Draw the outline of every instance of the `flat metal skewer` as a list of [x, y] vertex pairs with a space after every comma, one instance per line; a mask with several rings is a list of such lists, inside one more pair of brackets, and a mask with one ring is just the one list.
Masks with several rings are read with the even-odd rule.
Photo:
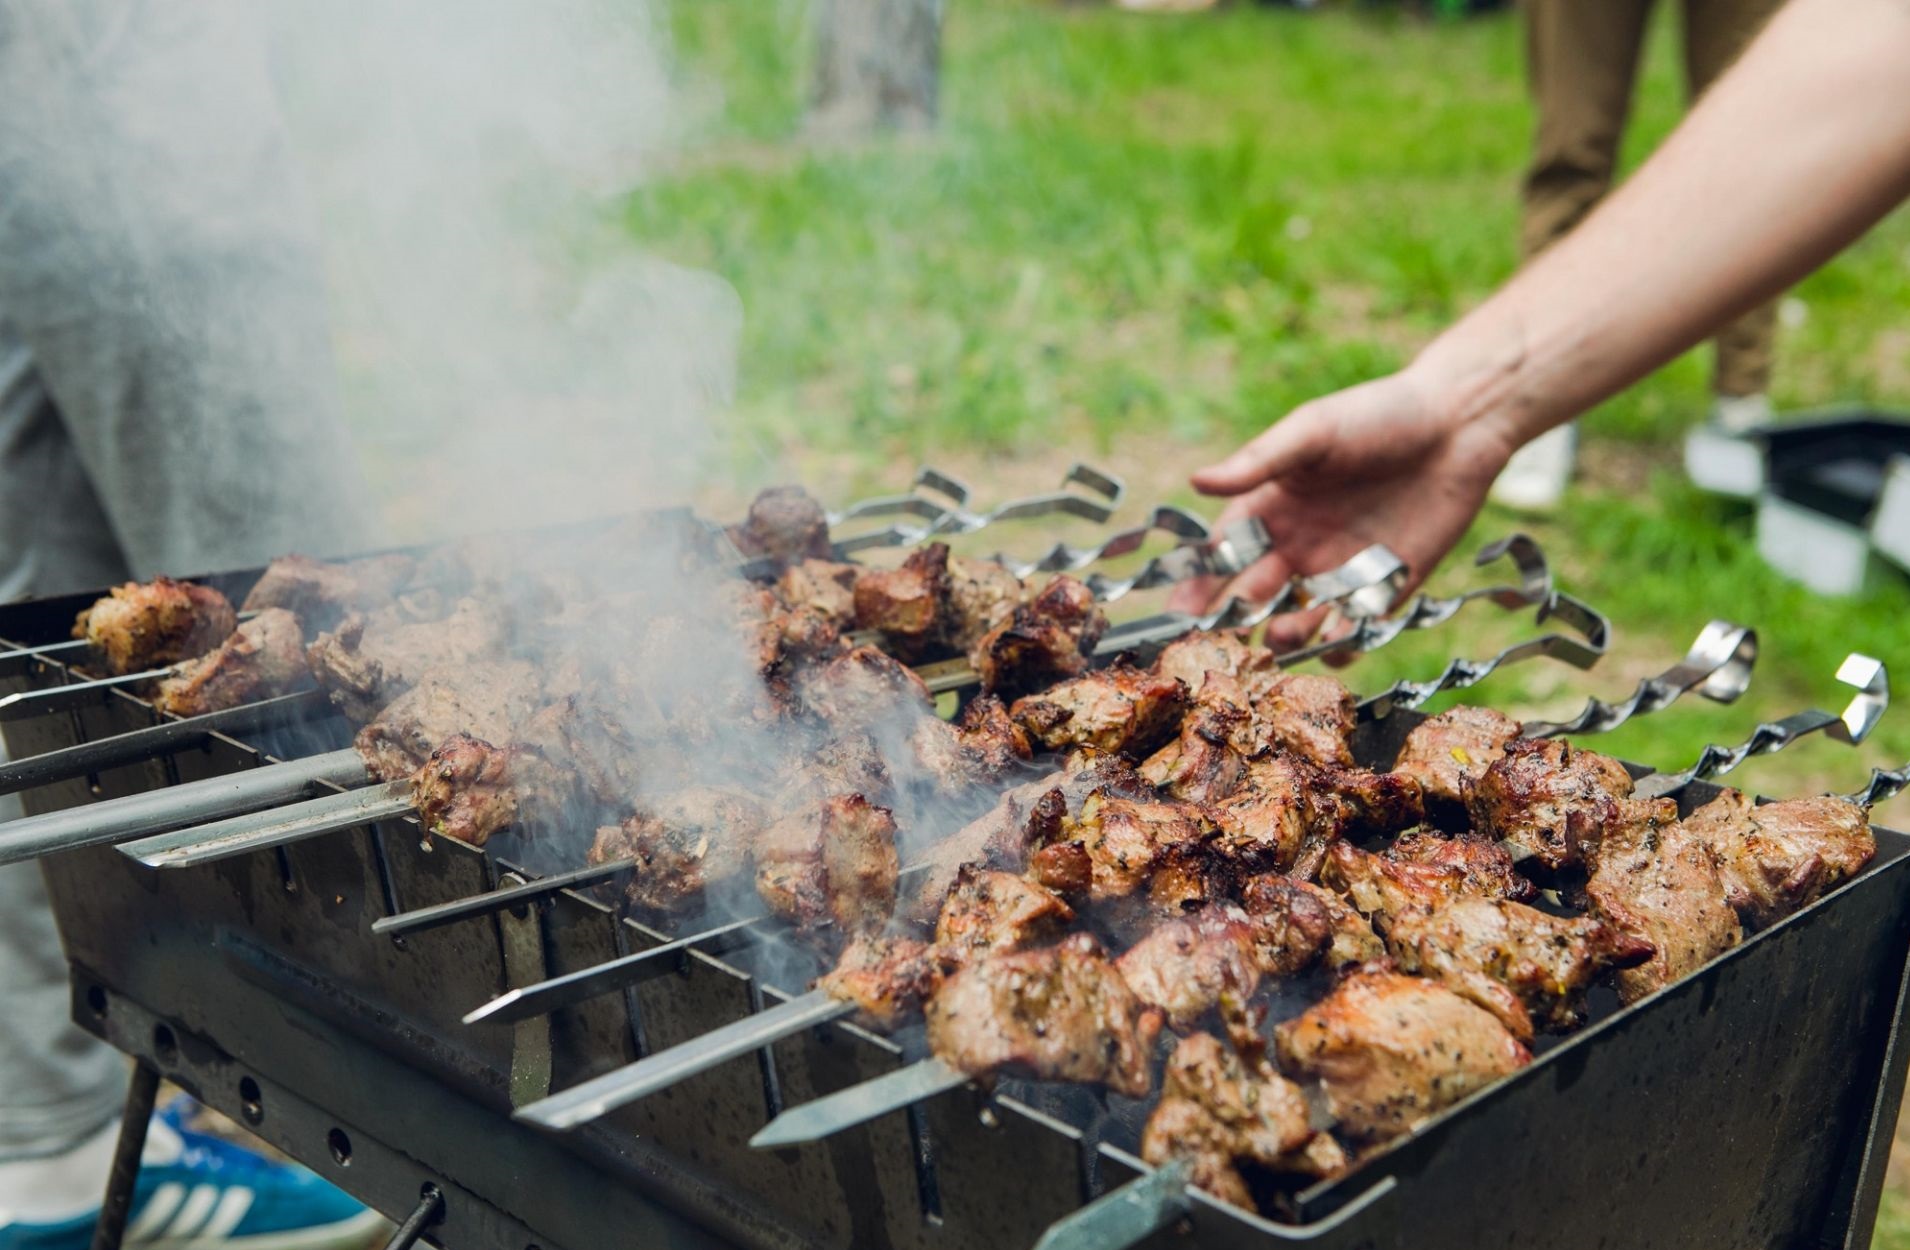
[[1713, 702], [1732, 703], [1748, 689], [1758, 652], [1756, 631], [1724, 620], [1712, 620], [1701, 631], [1683, 658], [1665, 672], [1641, 680], [1629, 698], [1613, 705], [1593, 696], [1576, 716], [1555, 722], [1529, 721], [1522, 726], [1522, 736], [1536, 738], [1608, 732], [1633, 719], [1662, 710], [1693, 690]]
[[749, 1140], [752, 1147], [770, 1149], [801, 1144], [818, 1140], [966, 1084], [970, 1077], [937, 1058], [929, 1057], [892, 1072], [783, 1111]]
[[754, 928], [767, 920], [767, 916], [755, 916], [723, 924], [696, 934], [528, 986], [509, 990], [464, 1015], [464, 1024], [516, 1022], [542, 1015], [672, 973], [678, 959], [692, 951], [715, 955], [744, 945], [754, 939]]
[[19, 692], [0, 697], [0, 722], [12, 722], [54, 713], [75, 710], [103, 703], [117, 690], [145, 681], [160, 679], [174, 672], [171, 666], [149, 670]]
[[176, 831], [122, 843], [117, 849], [150, 868], [183, 868], [410, 814], [414, 811], [409, 780], [379, 784], [309, 800], [288, 809], [246, 813]]
[[1036, 1244], [1035, 1250], [1123, 1250], [1168, 1227], [1190, 1211], [1192, 1204], [1187, 1188], [1192, 1178], [1191, 1161], [1179, 1156], [1131, 1182], [1112, 1190], [1050, 1226]]
[[420, 932], [523, 905], [544, 901], [568, 889], [598, 884], [631, 871], [636, 866], [635, 859], [622, 858], [431, 906], [383, 917], [373, 923], [371, 929], [374, 934], [400, 936]]

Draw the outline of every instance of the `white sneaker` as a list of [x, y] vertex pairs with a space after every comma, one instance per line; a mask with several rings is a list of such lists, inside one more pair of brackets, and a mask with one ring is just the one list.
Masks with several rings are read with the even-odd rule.
[[1709, 424], [1721, 431], [1736, 437], [1771, 424], [1775, 411], [1767, 395], [1753, 394], [1741, 396], [1728, 396], [1720, 395], [1716, 397], [1709, 417]]
[[1556, 507], [1561, 501], [1572, 474], [1577, 440], [1575, 425], [1567, 424], [1547, 431], [1516, 451], [1494, 483], [1489, 496], [1495, 503], [1522, 511], [1544, 511]]

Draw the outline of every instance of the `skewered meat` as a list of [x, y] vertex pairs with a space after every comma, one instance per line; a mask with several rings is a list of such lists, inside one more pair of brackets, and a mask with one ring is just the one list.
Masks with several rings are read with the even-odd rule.
[[1491, 709], [1461, 705], [1427, 719], [1409, 733], [1393, 770], [1413, 777], [1421, 783], [1429, 815], [1450, 828], [1464, 823], [1467, 791], [1483, 772], [1504, 755], [1506, 748], [1521, 735], [1521, 724]]
[[1173, 733], [1189, 698], [1187, 688], [1176, 679], [1163, 679], [1146, 670], [1118, 665], [1056, 684], [1038, 695], [1025, 696], [1014, 703], [1009, 712], [1034, 740], [1051, 751], [1078, 746], [1140, 758]]
[[970, 865], [963, 866], [938, 915], [935, 934], [938, 956], [947, 964], [958, 964], [985, 952], [1023, 949], [1057, 934], [1074, 920], [1074, 911], [1058, 895], [1033, 880], [1007, 872]]
[[1395, 858], [1367, 852], [1341, 841], [1330, 848], [1320, 871], [1321, 883], [1345, 896], [1359, 912], [1373, 920], [1383, 934], [1394, 919], [1411, 911], [1435, 908], [1460, 897], [1511, 898], [1531, 896], [1531, 885], [1512, 873], [1473, 873], [1451, 863]]
[[895, 781], [875, 739], [867, 732], [851, 730], [823, 741], [808, 754], [790, 761], [778, 804], [782, 811], [811, 806], [832, 795], [859, 794], [877, 803], [893, 800]]
[[1357, 723], [1356, 704], [1351, 692], [1339, 680], [1321, 675], [1279, 673], [1272, 676], [1254, 702], [1254, 725], [1266, 735], [1266, 746], [1301, 756], [1318, 764], [1354, 765], [1349, 743]]
[[825, 720], [861, 728], [900, 716], [910, 717], [933, 709], [932, 699], [920, 677], [893, 657], [873, 647], [857, 647], [811, 672], [801, 686], [803, 701]]
[[458, 602], [447, 619], [430, 622], [409, 621], [393, 611], [347, 615], [335, 630], [320, 634], [307, 651], [311, 669], [336, 706], [355, 722], [366, 723], [417, 682], [426, 670], [446, 666], [456, 666], [502, 654], [510, 634], [504, 614], [495, 606], [468, 597]]
[[1051, 843], [1038, 849], [1029, 858], [1029, 877], [1065, 899], [1088, 900], [1091, 894], [1093, 878], [1093, 860], [1079, 842]]
[[225, 639], [237, 625], [237, 616], [226, 597], [213, 588], [161, 576], [148, 583], [124, 582], [77, 615], [71, 636], [84, 639], [102, 654], [109, 672], [117, 675], [140, 672], [201, 656]]
[[447, 836], [481, 848], [496, 833], [512, 827], [528, 830], [549, 826], [576, 804], [573, 779], [534, 748], [515, 744], [502, 748], [460, 732], [444, 740], [412, 777], [412, 798], [424, 828], [434, 836]]
[[945, 640], [950, 648], [960, 654], [969, 654], [986, 635], [1010, 619], [1016, 609], [1031, 596], [1031, 589], [1005, 567], [993, 561], [953, 556], [948, 563], [948, 584]]
[[728, 536], [740, 553], [747, 557], [766, 558], [785, 565], [808, 559], [830, 559], [832, 554], [827, 516], [819, 503], [798, 486], [783, 486], [763, 490], [751, 503], [744, 521], [728, 528]]
[[1211, 674], [1217, 673], [1240, 681], [1242, 690], [1276, 672], [1277, 663], [1271, 650], [1250, 643], [1237, 633], [1222, 631], [1200, 631], [1185, 635], [1164, 647], [1154, 666], [1158, 676], [1180, 679], [1191, 690], [1200, 691]]
[[942, 978], [934, 947], [906, 937], [862, 935], [852, 939], [831, 971], [818, 979], [815, 986], [837, 999], [856, 1003], [861, 1012], [859, 1023], [890, 1033], [915, 1018], [925, 1000], [934, 993]]
[[1604, 836], [1583, 892], [1594, 914], [1619, 931], [1652, 944], [1656, 952], [1649, 961], [1616, 974], [1621, 1001], [1630, 1003], [1682, 977], [1737, 944], [1742, 935], [1739, 919], [1729, 902], [1716, 863], [1702, 835], [1676, 819], [1676, 804], [1664, 799], [1652, 804], [1636, 803], [1633, 818], [1617, 822]]
[[1207, 673], [1190, 709], [1182, 719], [1178, 738], [1150, 756], [1138, 771], [1145, 779], [1179, 799], [1191, 802], [1214, 802], [1233, 794], [1247, 772], [1247, 755], [1236, 744], [1244, 729], [1250, 731], [1251, 713], [1243, 698], [1232, 697], [1238, 689], [1237, 680], [1222, 673]]
[[508, 742], [548, 697], [566, 697], [566, 691], [552, 688], [551, 675], [524, 661], [486, 661], [426, 671], [409, 690], [395, 699], [356, 735], [354, 742], [374, 779], [392, 781], [407, 777], [425, 761], [439, 744], [458, 732], [489, 742]]
[[772, 913], [807, 932], [825, 938], [830, 930], [850, 937], [880, 929], [894, 912], [900, 865], [895, 843], [896, 827], [891, 811], [875, 805], [859, 794], [838, 795], [778, 819], [759, 837], [755, 855], [757, 893]]
[[1107, 627], [1107, 619], [1085, 584], [1065, 575], [1057, 575], [1030, 602], [1016, 607], [1008, 619], [982, 637], [969, 654], [984, 691], [1009, 698], [1045, 688], [1055, 682], [1082, 675], [1088, 669], [1089, 658]]
[[159, 681], [153, 703], [162, 710], [180, 716], [190, 716], [237, 706], [244, 703], [308, 688], [312, 683], [299, 619], [286, 609], [270, 608], [238, 626], [224, 641], [201, 657], [180, 662], [171, 675]]
[[1766, 926], [1803, 907], [1858, 872], [1876, 855], [1876, 843], [1864, 808], [1835, 796], [1808, 797], [1758, 805], [1740, 791], [1728, 790], [1684, 819], [1685, 827], [1707, 845], [1716, 861], [1727, 899], [1746, 925]]
[[1130, 990], [1144, 1003], [1163, 1010], [1170, 1025], [1181, 1031], [1192, 1027], [1216, 1007], [1232, 1015], [1243, 1011], [1265, 972], [1261, 960], [1261, 935], [1253, 917], [1238, 908], [1221, 904], [1154, 926], [1115, 961]]
[[513, 744], [533, 749], [547, 760], [576, 774], [585, 792], [610, 809], [626, 810], [641, 781], [637, 765], [639, 750], [624, 719], [606, 707], [599, 691], [580, 693], [560, 698], [532, 714], [513, 737]]
[[1158, 1012], [1143, 1006], [1127, 986], [1099, 943], [1091, 935], [1076, 933], [1049, 948], [980, 956], [950, 975], [927, 1005], [928, 1041], [937, 1057], [974, 1078], [1006, 1073], [1053, 1081], [1105, 1084], [1117, 1093], [1140, 1098], [1152, 1089], [1148, 1059], [1162, 1023]]
[[1628, 968], [1652, 957], [1651, 942], [1622, 933], [1596, 919], [1555, 917], [1521, 903], [1463, 893], [1426, 909], [1412, 908], [1392, 917], [1387, 926], [1386, 943], [1402, 971], [1426, 974], [1493, 1013], [1514, 1036], [1529, 1042], [1535, 1026], [1561, 1032], [1584, 1023], [1584, 993], [1607, 968]]
[[1032, 746], [1026, 733], [1011, 719], [1002, 704], [992, 696], [981, 696], [967, 705], [957, 726], [933, 717], [923, 717], [910, 736], [915, 757], [944, 793], [960, 796], [1006, 772], [1032, 757]]
[[624, 858], [633, 859], [637, 866], [626, 887], [626, 897], [638, 913], [657, 917], [699, 910], [711, 892], [723, 884], [741, 879], [749, 869], [753, 848], [767, 822], [762, 808], [752, 799], [740, 793], [707, 787], [690, 787], [648, 803], [643, 811], [619, 824], [598, 829], [586, 862], [598, 864]]
[[1634, 786], [1628, 772], [1616, 760], [1554, 740], [1518, 740], [1473, 783], [1467, 799], [1474, 827], [1518, 849], [1554, 873], [1590, 861], [1607, 830], [1629, 819], [1624, 808]]
[[1413, 863], [1455, 870], [1461, 875], [1463, 891], [1489, 897], [1528, 903], [1539, 894], [1535, 885], [1518, 873], [1510, 855], [1498, 844], [1477, 836], [1461, 835], [1446, 837], [1411, 830], [1398, 836], [1381, 854], [1384, 859], [1397, 863]]
[[1211, 1034], [1197, 1033], [1182, 1040], [1165, 1066], [1162, 1099], [1142, 1129], [1141, 1157], [1157, 1167], [1179, 1158], [1192, 1162], [1192, 1183], [1223, 1200], [1250, 1211], [1256, 1208], [1244, 1169], [1307, 1176], [1330, 1176], [1346, 1167], [1345, 1153], [1329, 1134], [1311, 1129], [1308, 1103], [1300, 1088], [1274, 1071], [1264, 1060], [1248, 1065]]
[[252, 612], [279, 607], [294, 612], [305, 626], [315, 632], [330, 629], [347, 613], [370, 611], [388, 603], [413, 580], [418, 561], [407, 555], [393, 554], [339, 562], [321, 561], [293, 553], [274, 559], [245, 598], [241, 611]]
[[1124, 798], [1098, 791], [1083, 799], [1078, 815], [1063, 819], [1059, 840], [1080, 843], [1092, 863], [1091, 897], [1098, 903], [1134, 897], [1150, 887], [1152, 878], [1172, 861], [1176, 850], [1197, 851], [1212, 839], [1215, 830], [1196, 809], [1180, 804]]
[[856, 626], [855, 587], [857, 579], [864, 571], [860, 565], [823, 559], [806, 558], [784, 570], [777, 584], [777, 591], [783, 603], [791, 610], [810, 609], [840, 629], [851, 629]]
[[1334, 971], [1382, 959], [1386, 953], [1383, 943], [1368, 921], [1336, 894], [1313, 883], [1293, 880], [1275, 872], [1250, 878], [1240, 889], [1240, 904], [1255, 920], [1260, 932], [1262, 964], [1271, 971], [1286, 975], [1302, 972], [1318, 960]]
[[1379, 970], [1360, 970], [1299, 1017], [1275, 1027], [1275, 1043], [1283, 1071], [1319, 1080], [1341, 1130], [1357, 1140], [1382, 1142], [1530, 1062], [1530, 1052], [1489, 1013], [1433, 981]]
[[1386, 832], [1414, 823], [1419, 815], [1417, 784], [1395, 774], [1377, 774], [1356, 768], [1320, 767], [1294, 755], [1272, 754], [1250, 762], [1243, 782], [1229, 797], [1206, 808], [1223, 833], [1227, 853], [1252, 871], [1278, 871], [1306, 879], [1314, 875], [1326, 847], [1352, 831]]
[[946, 633], [949, 590], [948, 547], [940, 542], [915, 549], [896, 570], [865, 570], [854, 586], [854, 600], [856, 628], [881, 632], [890, 652], [908, 661], [918, 660], [931, 650]]

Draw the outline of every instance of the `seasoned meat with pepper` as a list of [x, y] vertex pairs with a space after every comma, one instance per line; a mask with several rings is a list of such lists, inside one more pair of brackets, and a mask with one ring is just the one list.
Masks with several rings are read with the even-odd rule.
[[1410, 830], [1398, 836], [1381, 854], [1384, 859], [1398, 863], [1413, 863], [1455, 870], [1461, 874], [1463, 890], [1487, 897], [1500, 898], [1529, 903], [1539, 894], [1536, 886], [1518, 873], [1510, 855], [1497, 843], [1472, 835], [1441, 836]]
[[1077, 815], [1063, 819], [1058, 841], [1079, 843], [1092, 861], [1091, 897], [1097, 902], [1129, 898], [1147, 891], [1155, 874], [1170, 863], [1176, 850], [1196, 851], [1213, 839], [1214, 829], [1197, 810], [1187, 805], [1122, 798], [1098, 791], [1084, 798]]
[[1147, 671], [1119, 664], [1051, 686], [1043, 692], [1016, 700], [1010, 714], [1042, 746], [1053, 751], [1079, 746], [1142, 758], [1174, 733], [1189, 699], [1187, 688], [1176, 679], [1162, 679]]
[[394, 554], [337, 562], [322, 561], [291, 553], [273, 560], [245, 598], [240, 610], [250, 613], [278, 607], [293, 612], [306, 627], [316, 632], [332, 628], [346, 613], [371, 611], [389, 603], [413, 580], [418, 562], [410, 556]]
[[390, 782], [409, 776], [445, 739], [460, 732], [488, 742], [507, 742], [549, 698], [566, 698], [569, 692], [552, 684], [552, 674], [524, 661], [490, 660], [426, 670], [407, 691], [395, 698], [353, 740], [374, 778]]
[[1633, 967], [1654, 954], [1652, 943], [1619, 931], [1592, 917], [1554, 917], [1524, 904], [1465, 893], [1425, 909], [1413, 908], [1392, 917], [1387, 924], [1386, 943], [1401, 971], [1425, 974], [1493, 1013], [1516, 1037], [1529, 1042], [1535, 1027], [1562, 1032], [1584, 1023], [1584, 994], [1605, 970]]
[[940, 790], [951, 795], [962, 796], [1032, 757], [1032, 746], [1025, 732], [1009, 717], [1005, 708], [992, 696], [981, 696], [971, 702], [956, 725], [925, 715], [909, 736], [915, 757]]
[[1320, 872], [1321, 883], [1346, 897], [1359, 912], [1373, 920], [1383, 934], [1393, 919], [1409, 911], [1429, 909], [1459, 897], [1513, 898], [1530, 897], [1533, 887], [1515, 874], [1471, 873], [1464, 867], [1435, 860], [1402, 859], [1368, 853], [1344, 841], [1330, 847]]
[[806, 558], [784, 570], [777, 583], [777, 592], [784, 605], [791, 610], [809, 609], [843, 631], [855, 628], [855, 584], [865, 570], [859, 565], [823, 559]]
[[781, 811], [810, 806], [834, 794], [860, 794], [874, 802], [887, 803], [894, 798], [894, 779], [875, 738], [868, 732], [850, 730], [822, 742], [813, 749], [789, 762], [777, 806]]
[[595, 865], [629, 857], [637, 864], [625, 891], [636, 912], [656, 918], [699, 911], [712, 891], [743, 879], [750, 867], [754, 847], [768, 821], [758, 802], [740, 792], [693, 786], [647, 803], [644, 810], [617, 825], [600, 828], [586, 861]]
[[1265, 971], [1261, 962], [1261, 935], [1253, 917], [1239, 908], [1222, 905], [1203, 908], [1192, 914], [1160, 923], [1152, 928], [1115, 961], [1128, 986], [1143, 1003], [1161, 1009], [1173, 1028], [1188, 1030], [1215, 1008], [1239, 1013], [1256, 990]]
[[1178, 678], [1191, 690], [1200, 691], [1210, 675], [1217, 673], [1240, 681], [1243, 689], [1248, 689], [1276, 672], [1277, 664], [1272, 650], [1251, 644], [1239, 634], [1225, 631], [1196, 631], [1175, 640], [1164, 648], [1154, 664], [1155, 672], [1163, 678]]
[[1058, 894], [1021, 875], [969, 865], [964, 865], [939, 912], [935, 934], [938, 956], [947, 964], [958, 964], [984, 952], [1021, 950], [1058, 934], [1074, 920], [1074, 912]]
[[924, 683], [914, 672], [893, 657], [873, 647], [858, 647], [807, 673], [799, 687], [804, 703], [824, 719], [864, 730], [877, 721], [911, 722], [915, 716], [932, 711], [933, 702]]
[[779, 818], [758, 838], [755, 856], [757, 892], [772, 914], [811, 935], [828, 941], [834, 933], [846, 938], [882, 929], [894, 911], [900, 864], [895, 843], [896, 825], [891, 812], [858, 794], [836, 796]]
[[1157, 1167], [1179, 1158], [1192, 1162], [1192, 1183], [1225, 1201], [1252, 1212], [1255, 1208], [1246, 1173], [1257, 1171], [1280, 1175], [1329, 1176], [1343, 1169], [1348, 1161], [1332, 1135], [1312, 1129], [1310, 1110], [1303, 1092], [1263, 1060], [1248, 1064], [1211, 1034], [1198, 1033], [1181, 1040], [1165, 1067], [1161, 1100], [1142, 1129], [1141, 1157]]
[[861, 935], [850, 941], [832, 970], [818, 980], [815, 987], [840, 1000], [853, 1002], [861, 1009], [858, 1023], [888, 1033], [915, 1019], [923, 1003], [940, 984], [941, 973], [934, 949], [920, 941], [903, 937]]
[[1225, 851], [1251, 871], [1278, 871], [1302, 878], [1313, 876], [1327, 847], [1350, 832], [1387, 832], [1415, 822], [1419, 814], [1417, 785], [1394, 774], [1377, 774], [1356, 768], [1320, 767], [1294, 755], [1272, 754], [1251, 761], [1243, 781], [1229, 797], [1205, 809], [1222, 831]]
[[637, 764], [641, 751], [622, 715], [595, 690], [589, 695], [579, 693], [560, 698], [532, 714], [513, 737], [513, 744], [534, 750], [546, 760], [575, 774], [582, 791], [613, 812], [628, 810], [643, 778]]
[[914, 549], [897, 569], [867, 569], [857, 581], [853, 592], [857, 629], [880, 631], [887, 651], [909, 661], [919, 660], [938, 644], [946, 633], [950, 579], [948, 569], [949, 550], [945, 543], [933, 543]]
[[1628, 1004], [1678, 979], [1737, 944], [1742, 935], [1739, 919], [1729, 902], [1716, 862], [1702, 835], [1676, 819], [1676, 806], [1670, 800], [1632, 804], [1632, 818], [1615, 822], [1601, 841], [1584, 893], [1593, 914], [1621, 932], [1653, 945], [1656, 953], [1644, 963], [1616, 974], [1620, 998]]
[[576, 812], [577, 800], [575, 776], [552, 762], [534, 748], [516, 744], [501, 748], [467, 734], [455, 734], [444, 740], [411, 778], [412, 799], [424, 827], [431, 835], [449, 837], [481, 848], [496, 833], [514, 827], [527, 833], [550, 828], [567, 812]]
[[728, 528], [728, 536], [739, 552], [747, 557], [769, 559], [785, 566], [806, 559], [831, 559], [832, 551], [827, 517], [821, 505], [797, 485], [768, 488], [759, 493], [751, 503], [744, 521]]
[[232, 633], [238, 618], [227, 598], [215, 589], [162, 576], [148, 583], [124, 582], [77, 615], [71, 636], [84, 639], [99, 652], [112, 674], [141, 672], [204, 655]]
[[1361, 969], [1299, 1017], [1275, 1027], [1275, 1043], [1282, 1070], [1294, 1076], [1319, 1080], [1340, 1129], [1356, 1141], [1384, 1141], [1530, 1062], [1530, 1052], [1489, 1013], [1433, 981], [1384, 971]]
[[1866, 809], [1836, 796], [1807, 797], [1758, 805], [1741, 792], [1729, 789], [1685, 819], [1686, 829], [1704, 842], [1716, 861], [1728, 900], [1745, 924], [1764, 927], [1802, 908], [1862, 870], [1877, 853]]
[[1354, 765], [1349, 743], [1357, 723], [1355, 698], [1339, 680], [1321, 675], [1276, 673], [1267, 680], [1264, 691], [1254, 698], [1254, 724], [1268, 748], [1299, 755], [1317, 764]]
[[1317, 961], [1335, 971], [1385, 958], [1384, 945], [1370, 923], [1338, 895], [1313, 883], [1293, 880], [1275, 872], [1250, 878], [1240, 889], [1241, 906], [1254, 918], [1260, 933], [1262, 965], [1275, 974], [1290, 975], [1305, 971]]
[[1099, 1084], [1132, 1098], [1151, 1092], [1150, 1056], [1161, 1025], [1160, 1013], [1144, 1006], [1133, 994], [1098, 942], [1090, 935], [1077, 933], [1048, 948], [980, 956], [950, 975], [927, 1005], [927, 1035], [935, 1055], [973, 1078], [1009, 1074], [1044, 1080]]
[[1032, 589], [1002, 565], [993, 561], [953, 556], [948, 562], [947, 606], [944, 641], [951, 650], [964, 655], [970, 654], [986, 635], [1009, 620], [1017, 608], [1032, 597]]
[[1146, 760], [1138, 770], [1145, 779], [1175, 797], [1190, 802], [1218, 802], [1234, 792], [1246, 774], [1248, 755], [1236, 744], [1243, 731], [1250, 731], [1251, 714], [1243, 698], [1232, 697], [1238, 690], [1237, 680], [1224, 674], [1209, 673], [1181, 723], [1178, 737]]
[[272, 608], [239, 625], [222, 643], [202, 656], [182, 662], [158, 684], [153, 703], [163, 711], [182, 716], [194, 716], [309, 688], [312, 680], [305, 653], [305, 643], [298, 618], [284, 609]]
[[392, 610], [346, 616], [334, 630], [320, 634], [307, 651], [312, 672], [337, 707], [350, 719], [364, 724], [413, 686], [426, 670], [453, 667], [502, 656], [510, 635], [506, 618], [497, 606], [469, 598], [460, 600], [443, 621], [415, 622]]
[[1553, 873], [1589, 862], [1606, 830], [1621, 822], [1633, 785], [1629, 773], [1616, 760], [1554, 740], [1521, 740], [1510, 743], [1502, 757], [1490, 765], [1471, 786], [1467, 803], [1476, 830], [1506, 843]]
[[978, 640], [968, 655], [981, 680], [982, 691], [1009, 699], [1085, 673], [1097, 643], [1107, 628], [1107, 619], [1087, 587], [1074, 578], [1059, 574], [1030, 601], [1015, 608], [1008, 618]]
[[1521, 735], [1520, 723], [1486, 707], [1458, 706], [1427, 719], [1409, 733], [1393, 769], [1421, 782], [1429, 816], [1448, 828], [1465, 824], [1465, 801], [1470, 786], [1505, 753], [1506, 748]]

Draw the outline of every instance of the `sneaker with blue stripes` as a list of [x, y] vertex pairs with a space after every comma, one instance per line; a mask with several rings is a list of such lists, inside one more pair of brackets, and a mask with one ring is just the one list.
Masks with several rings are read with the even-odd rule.
[[[387, 1221], [341, 1190], [300, 1166], [280, 1162], [189, 1126], [190, 1100], [181, 1098], [153, 1117], [123, 1244], [156, 1250], [354, 1250], [368, 1245]], [[42, 1223], [10, 1218], [0, 1209], [0, 1250], [87, 1250], [98, 1213], [96, 1208]]]

